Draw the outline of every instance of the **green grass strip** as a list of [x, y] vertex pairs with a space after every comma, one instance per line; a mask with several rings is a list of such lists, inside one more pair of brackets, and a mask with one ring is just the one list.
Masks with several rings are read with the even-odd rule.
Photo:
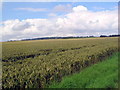
[[74, 75], [64, 77], [60, 83], [54, 82], [48, 87], [51, 88], [118, 88], [118, 54], [120, 55], [120, 51], [119, 53], [116, 53], [112, 56], [110, 57], [106, 60], [102, 62], [100, 62], [89, 67], [88, 67], [79, 73], [73, 74]]

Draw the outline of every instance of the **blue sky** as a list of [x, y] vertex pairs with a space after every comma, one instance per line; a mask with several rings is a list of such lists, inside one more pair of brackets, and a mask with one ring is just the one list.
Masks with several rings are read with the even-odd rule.
[[[75, 2], [77, 3], [69, 2], [50, 2], [52, 3], [48, 2], [33, 2], [35, 3], [31, 2], [4, 2], [3, 5], [3, 10], [1, 11], [3, 11], [2, 15], [3, 13], [3, 18], [2, 18], [4, 22], [6, 20], [17, 19], [21, 20], [31, 18], [31, 19], [36, 18], [49, 18], [49, 14], [48, 16], [49, 13], [54, 13], [58, 15], [65, 14], [68, 12], [54, 12], [53, 9], [55, 6], [60, 5], [65, 5], [69, 4], [73, 7], [80, 5], [82, 5], [88, 8], [89, 10], [94, 11], [102, 11], [103, 9], [106, 10], [110, 10], [115, 8], [113, 7], [115, 7], [119, 4], [116, 2], [105, 2], [107, 3], [103, 2]], [[45, 11], [38, 11], [34, 12], [25, 10], [20, 10], [17, 8], [32, 8], [36, 9], [43, 8], [48, 10]]]
[[71, 36], [87, 36], [91, 35], [95, 36], [106, 35], [117, 34], [118, 32], [118, 12], [117, 8], [118, 4], [117, 2], [70, 2], [5, 2], [3, 3], [2, 16], [3, 23], [0, 25], [0, 32], [2, 32], [2, 39], [3, 41], [12, 40], [19, 40], [29, 38], [44, 37]]

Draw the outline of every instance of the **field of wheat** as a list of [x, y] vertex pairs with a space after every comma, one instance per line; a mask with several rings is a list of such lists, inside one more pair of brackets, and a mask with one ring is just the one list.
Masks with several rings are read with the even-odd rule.
[[101, 38], [91, 38], [71, 39], [64, 39], [44, 40], [24, 41], [7, 42], [3, 42], [2, 45], [2, 87], [5, 88], [43, 88], [45, 87], [53, 81], [61, 81], [62, 77], [65, 76], [78, 72], [79, 72], [86, 67], [101, 61], [108, 57], [112, 55], [113, 53], [118, 51], [118, 38], [116, 37], [103, 37]]

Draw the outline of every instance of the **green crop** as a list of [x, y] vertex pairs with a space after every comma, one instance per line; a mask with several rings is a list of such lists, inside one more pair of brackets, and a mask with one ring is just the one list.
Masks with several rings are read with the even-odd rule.
[[107, 37], [105, 38], [91, 38], [73, 39], [45, 40], [26, 41], [8, 42], [4, 42], [2, 43], [3, 47], [2, 49], [3, 53], [2, 58], [2, 87], [5, 88], [44, 88], [45, 86], [53, 81], [61, 81], [62, 77], [68, 75], [72, 74], [76, 72], [80, 72], [82, 69], [95, 63], [99, 62], [112, 55], [113, 53], [118, 51], [118, 38], [114, 37]]

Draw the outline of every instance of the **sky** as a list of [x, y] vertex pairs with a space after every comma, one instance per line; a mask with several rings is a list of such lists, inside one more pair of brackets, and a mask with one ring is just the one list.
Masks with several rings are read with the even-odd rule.
[[2, 21], [0, 20], [1, 25], [0, 26], [0, 32], [2, 32], [2, 41], [15, 40], [17, 40], [29, 38], [44, 37], [63, 36], [82, 36], [93, 35], [98, 36], [102, 34], [107, 35], [113, 34], [117, 34], [118, 32], [118, 28], [117, 30], [118, 25], [117, 20], [118, 22], [118, 3], [116, 2], [69, 2], [4, 2], [2, 5]]

